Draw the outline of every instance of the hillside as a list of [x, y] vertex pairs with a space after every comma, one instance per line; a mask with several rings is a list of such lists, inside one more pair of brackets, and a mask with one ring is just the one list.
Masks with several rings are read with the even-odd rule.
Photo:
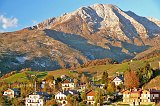
[[[138, 60], [131, 61], [118, 64], [109, 64], [103, 65], [89, 66], [84, 68], [80, 68], [74, 69], [76, 71], [72, 71], [69, 69], [64, 69], [56, 70], [52, 71], [38, 72], [38, 79], [40, 80], [44, 79], [48, 76], [54, 76], [56, 78], [61, 76], [62, 75], [66, 75], [74, 77], [77, 77], [77, 74], [80, 73], [84, 73], [93, 77], [101, 78], [102, 73], [106, 70], [111, 78], [115, 76], [116, 74], [116, 72], [125, 72], [129, 67], [132, 70], [138, 70], [136, 69], [143, 67], [148, 61], [151, 65], [151, 66], [154, 70], [158, 69], [158, 62], [160, 61], [160, 57], [159, 56], [157, 57], [153, 57], [148, 59]], [[28, 80], [26, 76], [25, 72], [19, 72], [17, 73], [12, 75], [8, 77], [1, 79], [0, 82], [3, 81], [10, 83], [17, 82], [27, 82]], [[149, 83], [145, 85], [146, 89], [148, 87], [153, 87], [157, 86], [158, 87], [156, 84], [159, 80], [159, 71], [156, 71], [157, 74], [155, 75], [158, 77], [153, 78]], [[36, 72], [32, 71], [29, 71], [29, 73], [33, 74]], [[19, 79], [21, 80], [16, 80]]]
[[94, 5], [80, 8], [71, 13], [66, 13], [59, 17], [55, 18], [51, 18], [41, 23], [34, 26], [30, 27], [14, 32], [0, 33], [0, 69], [2, 73], [6, 73], [12, 70], [20, 70], [23, 68], [30, 67], [34, 70], [42, 70], [40, 71], [49, 70], [54, 70], [64, 68], [68, 68], [73, 66], [77, 67], [81, 64], [85, 63], [90, 60], [109, 58], [113, 59], [120, 62], [126, 59], [130, 59], [146, 55], [156, 50], [160, 50], [160, 35], [160, 21], [153, 18], [148, 18], [139, 16], [134, 13], [130, 11], [124, 11], [114, 5], [102, 4], [96, 4]]

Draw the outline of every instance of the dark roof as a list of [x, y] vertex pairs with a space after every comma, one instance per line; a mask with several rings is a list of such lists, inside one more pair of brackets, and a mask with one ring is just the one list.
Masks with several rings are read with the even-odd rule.
[[68, 90], [70, 91], [66, 91], [62, 92], [64, 91], [58, 91], [60, 92], [67, 96], [67, 95], [71, 94], [72, 95], [71, 91], [72, 93], [73, 91], [73, 95], [78, 94], [80, 93], [76, 90]]
[[103, 87], [105, 85], [99, 84], [93, 84], [93, 86], [98, 87]]
[[67, 78], [63, 80], [63, 83], [73, 83], [74, 81], [74, 80], [70, 78]]
[[69, 90], [69, 92], [73, 92], [73, 96], [75, 94], [79, 94], [79, 91], [75, 90]]
[[20, 89], [16, 88], [11, 88], [11, 90], [13, 90], [15, 92], [20, 92]]
[[36, 94], [40, 95], [42, 97], [46, 100], [48, 100], [53, 96], [51, 95], [46, 92], [36, 92]]
[[63, 91], [65, 92], [61, 92], [67, 96], [69, 93], [70, 95], [69, 91]]
[[113, 80], [117, 77], [123, 81], [124, 81], [124, 77], [120, 75], [121, 76], [116, 76]]

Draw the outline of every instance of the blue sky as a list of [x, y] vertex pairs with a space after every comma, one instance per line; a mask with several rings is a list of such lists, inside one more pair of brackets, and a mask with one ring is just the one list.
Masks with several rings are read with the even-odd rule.
[[129, 11], [128, 10], [132, 11], [141, 16], [152, 17], [159, 19], [160, 19], [160, 0], [0, 0], [0, 32], [7, 31], [13, 31], [18, 30], [24, 28], [28, 26], [31, 26], [51, 17], [57, 17], [63, 14], [64, 13], [68, 13], [73, 11], [83, 6], [88, 6], [96, 3], [111, 4], [117, 5], [120, 8], [125, 11]]

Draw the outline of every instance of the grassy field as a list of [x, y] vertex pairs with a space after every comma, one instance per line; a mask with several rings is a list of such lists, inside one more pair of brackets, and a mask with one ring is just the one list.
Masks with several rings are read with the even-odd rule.
[[[155, 69], [159, 68], [158, 67], [158, 61], [160, 61], [160, 57], [154, 57], [156, 58], [152, 58], [144, 61], [145, 60], [136, 60], [131, 62], [127, 62], [119, 64], [110, 64], [104, 65], [92, 66], [85, 68], [81, 68], [75, 69], [76, 71], [81, 73], [82, 72], [98, 73], [95, 75], [99, 75], [103, 73], [101, 72], [108, 71], [109, 75], [110, 76], [114, 76], [116, 72], [125, 72], [130, 66], [131, 70], [136, 70], [141, 67], [142, 67], [147, 63], [145, 62], [149, 62], [150, 63], [152, 68]], [[61, 75], [67, 75], [71, 74], [69, 72], [69, 70], [67, 70], [63, 69], [63, 70], [52, 71], [48, 72], [48, 75], [52, 75], [56, 77], [60, 76]]]
[[148, 83], [145, 85], [144, 84], [144, 88], [147, 88], [145, 89], [150, 88], [155, 88], [160, 89], [160, 75], [158, 76], [153, 79]]
[[[1, 80], [2, 81], [4, 81], [8, 83], [19, 82], [28, 82], [29, 80], [27, 78], [25, 73], [23, 72], [21, 73], [17, 73], [11, 76]], [[48, 73], [46, 72], [38, 72], [37, 76], [39, 80], [40, 79], [41, 79], [45, 77]], [[29, 71], [28, 73], [32, 75], [36, 74], [35, 73], [34, 71]]]

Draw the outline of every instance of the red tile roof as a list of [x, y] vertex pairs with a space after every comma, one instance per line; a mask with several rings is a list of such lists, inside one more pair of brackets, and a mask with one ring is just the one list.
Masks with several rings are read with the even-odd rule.
[[95, 92], [93, 91], [91, 91], [87, 93], [87, 96], [95, 96]]
[[63, 81], [63, 83], [72, 83], [70, 81], [66, 79], [66, 80]]

